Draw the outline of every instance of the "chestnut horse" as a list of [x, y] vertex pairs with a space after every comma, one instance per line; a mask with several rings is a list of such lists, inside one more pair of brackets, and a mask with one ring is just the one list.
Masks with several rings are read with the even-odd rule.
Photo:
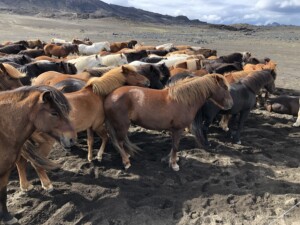
[[0, 222], [2, 219], [5, 224], [10, 224], [17, 223], [17, 219], [12, 216], [8, 211], [6, 203], [7, 199], [7, 186], [10, 174], [20, 156], [22, 146], [28, 138], [32, 135], [34, 131], [39, 131], [47, 133], [65, 146], [73, 145], [76, 135], [73, 128], [70, 123], [68, 116], [70, 109], [69, 103], [62, 93], [51, 87], [43, 86], [28, 86], [9, 91], [4, 91], [0, 93], [0, 109], [1, 107], [0, 123], [3, 128], [0, 131], [1, 140], [0, 138]]
[[61, 57], [64, 58], [66, 57], [71, 53], [75, 54], [73, 53], [79, 54], [78, 47], [78, 45], [69, 44], [65, 44], [60, 46], [55, 44], [48, 44], [44, 46], [44, 51], [46, 55], [51, 57], [52, 55], [57, 57], [59, 58]]
[[[104, 107], [107, 120], [106, 124], [113, 143], [116, 149], [120, 152], [125, 169], [127, 169], [131, 166], [128, 154], [125, 151], [124, 146], [129, 154], [133, 152], [139, 148], [131, 143], [126, 135], [131, 122], [148, 129], [161, 130], [170, 130], [172, 133], [172, 148], [169, 161], [170, 165], [174, 171], [178, 171], [179, 167], [177, 163], [177, 152], [181, 134], [184, 128], [191, 124], [199, 108], [205, 103], [206, 99], [210, 98], [217, 104], [224, 109], [230, 109], [233, 103], [229, 92], [229, 88], [227, 83], [223, 76], [215, 74], [211, 74], [203, 77], [196, 77], [179, 81], [174, 85], [161, 90], [150, 89], [138, 87], [122, 87], [117, 89], [107, 96], [104, 102]], [[197, 138], [201, 139], [200, 133], [195, 131]]]

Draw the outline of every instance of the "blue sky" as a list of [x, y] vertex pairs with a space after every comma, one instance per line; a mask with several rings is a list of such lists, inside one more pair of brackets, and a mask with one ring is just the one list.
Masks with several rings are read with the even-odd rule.
[[184, 15], [191, 19], [199, 19], [199, 20], [211, 23], [223, 24], [246, 23], [258, 25], [263, 25], [274, 22], [277, 22], [281, 24], [285, 24], [300, 25], [300, 0], [220, 0], [160, 0], [156, 1], [142, 0], [102, 0], [103, 2], [125, 6], [133, 7], [163, 14], [167, 14], [173, 16]]

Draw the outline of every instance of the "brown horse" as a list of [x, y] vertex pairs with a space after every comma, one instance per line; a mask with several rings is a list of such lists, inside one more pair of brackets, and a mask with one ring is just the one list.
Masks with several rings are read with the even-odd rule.
[[44, 46], [44, 51], [46, 55], [51, 57], [52, 55], [57, 57], [59, 58], [61, 57], [64, 58], [66, 57], [71, 53], [75, 54], [73, 53], [79, 54], [78, 47], [78, 45], [69, 44], [65, 44], [60, 46], [55, 44], [48, 44]]
[[62, 93], [53, 88], [45, 86], [28, 86], [9, 91], [4, 91], [0, 93], [0, 107], [1, 109], [0, 122], [2, 129], [0, 131], [1, 140], [0, 138], [0, 221], [3, 220], [5, 224], [10, 224], [17, 223], [17, 219], [12, 216], [8, 211], [6, 203], [7, 197], [7, 185], [10, 173], [11, 172], [20, 156], [22, 146], [28, 138], [32, 135], [34, 131], [39, 131], [47, 133], [54, 138], [59, 141], [65, 146], [70, 146], [74, 142], [76, 135], [73, 128], [70, 123], [68, 116], [70, 109], [69, 103]]
[[[208, 98], [224, 109], [230, 109], [233, 103], [232, 99], [229, 92], [227, 83], [223, 76], [215, 74], [211, 74], [203, 77], [197, 77], [186, 79], [179, 81], [173, 86], [168, 87], [162, 90], [158, 90], [135, 87], [122, 87], [117, 89], [107, 96], [104, 103], [105, 114], [107, 118], [106, 123], [108, 129], [114, 145], [121, 154], [123, 163], [126, 170], [131, 166], [128, 155], [123, 148], [125, 147], [129, 154], [135, 151], [138, 147], [131, 143], [126, 135], [131, 122], [135, 124], [139, 125], [148, 129], [161, 130], [170, 130], [172, 133], [172, 148], [169, 162], [174, 171], [178, 171], [179, 167], [176, 161], [177, 156], [177, 152], [181, 134], [185, 127], [189, 126], [195, 117], [198, 110]], [[198, 132], [199, 128], [195, 125], [195, 129], [197, 129], [196, 136], [200, 139], [204, 137]]]

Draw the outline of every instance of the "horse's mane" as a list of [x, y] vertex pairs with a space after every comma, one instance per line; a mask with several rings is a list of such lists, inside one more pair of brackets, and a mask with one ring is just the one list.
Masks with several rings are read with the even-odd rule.
[[[271, 70], [262, 70], [260, 71], [256, 71], [252, 73], [251, 74], [251, 75], [244, 78], [240, 80], [240, 83], [244, 84], [254, 92], [258, 91], [264, 85], [268, 83], [272, 80], [274, 81], [275, 80], [274, 75], [275, 72]], [[275, 75], [276, 77], [276, 74]]]
[[22, 73], [14, 67], [9, 64], [5, 63], [3, 63], [3, 65], [5, 68], [5, 69], [9, 75], [9, 76], [13, 78], [18, 79], [22, 77], [24, 77], [27, 75], [23, 73]]
[[168, 89], [168, 96], [175, 101], [190, 105], [194, 104], [195, 101], [200, 98], [205, 98], [210, 95], [212, 89], [216, 88], [218, 84], [217, 83], [215, 79], [217, 77], [224, 80], [224, 82], [228, 87], [229, 85], [222, 75], [216, 74], [211, 74], [201, 77], [195, 77], [183, 79], [168, 87], [165, 89]]
[[[94, 93], [100, 96], [105, 96], [107, 95], [117, 88], [124, 85], [126, 81], [126, 79], [122, 71], [122, 66], [121, 66], [110, 70], [111, 71], [106, 72], [102, 77], [92, 78], [87, 82], [86, 86], [92, 86], [93, 90]], [[123, 65], [128, 69], [134, 71], [136, 71], [135, 67], [128, 65]]]
[[49, 92], [52, 100], [51, 103], [52, 105], [56, 110], [62, 117], [67, 118], [69, 113], [71, 109], [71, 107], [68, 101], [64, 95], [61, 92], [54, 88], [49, 86], [43, 86], [24, 86], [13, 90], [2, 92], [0, 92], [0, 96], [6, 98], [8, 97], [5, 95], [11, 95], [15, 100], [20, 101], [28, 97], [30, 93], [37, 91], [40, 92]]

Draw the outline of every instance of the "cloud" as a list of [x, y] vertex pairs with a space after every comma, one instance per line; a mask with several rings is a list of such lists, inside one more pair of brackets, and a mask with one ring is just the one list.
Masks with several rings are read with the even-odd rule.
[[138, 8], [149, 11], [173, 16], [184, 15], [191, 19], [199, 19], [199, 20], [211, 23], [221, 23], [225, 24], [240, 23], [260, 24], [264, 24], [270, 21], [285, 24], [289, 24], [300, 25], [300, 0], [255, 0], [251, 1], [245, 0], [212, 0], [208, 1], [204, 0], [161, 0], [157, 1], [141, 0], [104, 0], [104, 2], [119, 5]]

